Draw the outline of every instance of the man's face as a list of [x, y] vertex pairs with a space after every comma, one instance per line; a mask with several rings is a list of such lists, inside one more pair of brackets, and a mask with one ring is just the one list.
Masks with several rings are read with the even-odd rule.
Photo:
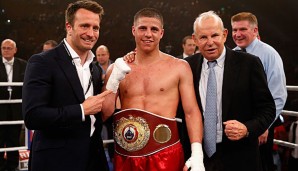
[[156, 49], [157, 48], [159, 48], [159, 43], [161, 39], [163, 36], [164, 31], [161, 24], [160, 20], [159, 20], [155, 18], [144, 17], [140, 17], [134, 24], [134, 25], [132, 28], [132, 32], [135, 38], [137, 48], [146, 52], [150, 52]]
[[103, 65], [107, 63], [108, 63], [109, 59], [109, 53], [103, 48], [98, 48], [96, 51], [96, 58], [99, 63], [99, 64]]
[[185, 54], [189, 56], [194, 54], [196, 46], [196, 45], [193, 39], [187, 39], [185, 43], [184, 45], [183, 43], [183, 49]]
[[74, 23], [72, 27], [70, 23], [66, 23], [67, 35], [67, 40], [70, 45], [78, 54], [78, 55], [83, 54], [92, 49], [99, 37], [100, 21], [99, 15], [85, 9], [79, 9], [75, 14]]
[[258, 29], [257, 27], [250, 24], [249, 21], [245, 20], [241, 21], [236, 21], [232, 23], [232, 37], [236, 45], [240, 47], [240, 48], [244, 48], [248, 47], [251, 43], [256, 37], [258, 34]]
[[10, 61], [13, 58], [17, 51], [17, 48], [16, 48], [14, 43], [10, 41], [5, 41], [3, 42], [2, 42], [1, 46], [1, 50], [2, 58], [3, 56], [6, 60]]
[[211, 18], [204, 20], [202, 20], [201, 25], [196, 26], [195, 35], [193, 35], [195, 42], [199, 49], [201, 54], [209, 61], [211, 61], [215, 60], [220, 57], [221, 53], [223, 52], [224, 46], [228, 32], [226, 29], [223, 30], [220, 25], [215, 19]]

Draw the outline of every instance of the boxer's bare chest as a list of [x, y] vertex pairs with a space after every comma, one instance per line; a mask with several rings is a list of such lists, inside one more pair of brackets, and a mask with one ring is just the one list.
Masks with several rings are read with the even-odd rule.
[[146, 96], [151, 95], [163, 95], [171, 91], [173, 91], [173, 89], [178, 88], [179, 79], [174, 68], [169, 65], [165, 63], [160, 63], [162, 64], [158, 64], [149, 66], [132, 66], [132, 70], [127, 76], [121, 83], [121, 87], [124, 93], [134, 96], [135, 95], [142, 95]]

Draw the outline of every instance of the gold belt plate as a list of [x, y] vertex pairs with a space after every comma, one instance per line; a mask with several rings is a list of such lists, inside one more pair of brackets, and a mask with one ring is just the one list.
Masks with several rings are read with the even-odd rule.
[[123, 117], [118, 120], [115, 124], [114, 135], [116, 142], [119, 146], [128, 151], [136, 151], [142, 149], [148, 142], [150, 135], [150, 130], [148, 124], [144, 118], [140, 117], [133, 117], [132, 115], [128, 115], [128, 118]]

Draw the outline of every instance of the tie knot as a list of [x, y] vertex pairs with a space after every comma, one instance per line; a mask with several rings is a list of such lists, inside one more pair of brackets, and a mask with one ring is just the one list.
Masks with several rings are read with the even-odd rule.
[[217, 61], [215, 60], [213, 61], [208, 61], [207, 63], [209, 68], [213, 68], [217, 63]]
[[5, 61], [4, 63], [9, 65], [13, 65], [13, 61], [12, 60], [10, 61]]

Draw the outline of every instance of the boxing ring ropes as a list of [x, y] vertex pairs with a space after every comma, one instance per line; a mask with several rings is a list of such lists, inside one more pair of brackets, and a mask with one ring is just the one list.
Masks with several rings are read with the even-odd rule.
[[[29, 149], [28, 137], [28, 131], [26, 127], [25, 130], [25, 145], [23, 146], [18, 147], [0, 148], [0, 152], [14, 151], [21, 150], [25, 150]], [[275, 144], [290, 148], [298, 148], [298, 144], [296, 144], [285, 141], [274, 139], [274, 142]], [[22, 120], [17, 120], [15, 121], [0, 121], [0, 125], [7, 125], [24, 124], [24, 121]], [[21, 82], [15, 82], [11, 83], [7, 82], [0, 82], [0, 86], [21, 86], [24, 84]], [[0, 104], [6, 104], [17, 103], [21, 103], [22, 101], [22, 99], [15, 99], [11, 100], [0, 100]], [[293, 116], [298, 117], [298, 112], [294, 111], [283, 110], [282, 113], [282, 115]], [[298, 91], [298, 86], [287, 86], [287, 91]], [[103, 143], [107, 144], [108, 143], [114, 143], [114, 140], [112, 139], [108, 140], [103, 140]], [[181, 122], [183, 121], [179, 118], [176, 118], [177, 122]]]

